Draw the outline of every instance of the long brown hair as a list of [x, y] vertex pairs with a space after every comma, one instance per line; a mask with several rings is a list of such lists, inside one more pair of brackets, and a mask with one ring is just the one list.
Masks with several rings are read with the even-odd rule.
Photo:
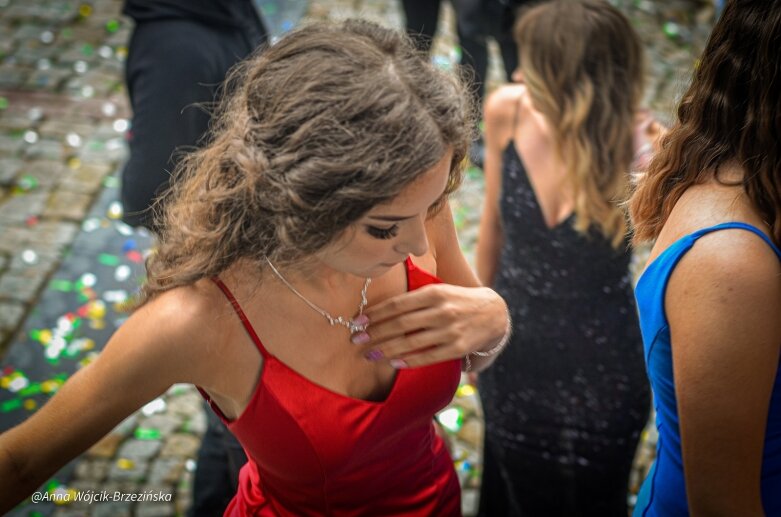
[[680, 196], [691, 186], [718, 177], [719, 167], [729, 161], [736, 160], [744, 170], [742, 186], [765, 222], [772, 228], [772, 236], [776, 243], [781, 243], [781, 57], [781, 2], [764, 0], [735, 0], [729, 2], [712, 32], [690, 85], [678, 108], [676, 124], [662, 141], [662, 149], [652, 162], [646, 176], [630, 200], [630, 211], [634, 227], [634, 242], [656, 239]]
[[209, 146], [185, 157], [176, 171], [160, 217], [161, 229], [158, 251], [147, 260], [148, 279], [142, 293], [142, 302], [163, 291], [217, 275], [239, 260], [247, 260], [261, 268], [267, 258], [280, 265], [297, 264], [328, 244], [374, 206], [389, 201], [450, 151], [454, 152], [447, 195], [456, 189], [462, 178], [462, 163], [471, 134], [472, 107], [459, 80], [434, 67], [403, 34], [366, 21], [350, 20], [340, 23], [317, 23], [292, 31], [273, 46], [247, 60], [231, 73], [227, 89], [232, 92], [219, 108]]
[[624, 15], [604, 0], [555, 0], [532, 7], [521, 16], [514, 30], [520, 53], [520, 67], [534, 106], [545, 116], [553, 131], [555, 144], [567, 167], [567, 182], [574, 195], [576, 221], [575, 228], [584, 233], [594, 225], [617, 247], [623, 242], [627, 233], [626, 213], [621, 206], [628, 194], [630, 166], [633, 158], [633, 129], [635, 113], [643, 91], [643, 53], [639, 38]]

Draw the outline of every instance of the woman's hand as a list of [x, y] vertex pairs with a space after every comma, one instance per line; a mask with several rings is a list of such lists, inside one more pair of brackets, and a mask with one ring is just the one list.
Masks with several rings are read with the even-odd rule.
[[371, 361], [388, 360], [394, 368], [417, 367], [465, 357], [468, 353], [490, 349], [504, 337], [507, 324], [507, 310], [503, 299], [491, 289], [483, 287], [464, 287], [446, 284], [431, 284], [389, 299], [367, 309], [364, 314], [368, 318], [369, 326], [366, 332], [353, 335], [353, 342], [367, 347], [366, 358]]

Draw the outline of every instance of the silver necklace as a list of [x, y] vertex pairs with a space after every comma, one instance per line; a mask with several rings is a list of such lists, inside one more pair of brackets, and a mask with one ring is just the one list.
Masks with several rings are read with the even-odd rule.
[[[311, 308], [327, 319], [331, 326], [340, 325], [345, 326], [351, 333], [362, 332], [367, 328], [368, 324], [360, 325], [353, 323], [351, 319], [345, 319], [343, 316], [333, 317], [326, 311], [310, 301], [291, 285], [281, 274], [275, 267], [267, 257], [266, 261], [276, 276], [282, 281], [284, 285], [307, 304]], [[364, 285], [361, 291], [361, 301], [358, 308], [358, 315], [362, 315], [363, 311], [367, 304], [367, 291], [371, 282], [371, 278], [366, 278]]]

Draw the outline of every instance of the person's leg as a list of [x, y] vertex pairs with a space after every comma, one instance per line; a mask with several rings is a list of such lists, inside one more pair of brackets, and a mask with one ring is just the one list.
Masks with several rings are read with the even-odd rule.
[[431, 47], [437, 28], [441, 0], [402, 0], [402, 6], [405, 14], [406, 22], [406, 30], [415, 43], [418, 49], [427, 53], [430, 52]]
[[507, 494], [505, 483], [501, 471], [501, 464], [495, 456], [494, 448], [491, 442], [490, 438], [486, 437], [483, 450], [483, 460], [482, 477], [480, 491], [478, 517], [501, 517], [509, 515], [509, 494]]
[[193, 498], [192, 503], [187, 513], [188, 517], [214, 516], [223, 515], [225, 509], [237, 491], [238, 483], [238, 470], [248, 461], [240, 444], [208, 406], [206, 406], [208, 424], [197, 459], [197, 465], [193, 485]]
[[123, 220], [130, 225], [151, 227], [151, 213], [149, 209], [155, 199], [168, 185], [169, 177], [176, 163], [171, 154], [178, 148], [195, 146], [208, 127], [209, 115], [192, 104], [213, 101], [214, 86], [222, 80], [215, 72], [206, 56], [209, 51], [204, 48], [204, 39], [211, 39], [209, 30], [198, 24], [182, 20], [163, 20], [150, 22], [142, 22], [137, 25], [131, 40], [126, 79], [133, 114], [129, 138], [130, 155], [122, 174], [121, 195], [125, 213]]

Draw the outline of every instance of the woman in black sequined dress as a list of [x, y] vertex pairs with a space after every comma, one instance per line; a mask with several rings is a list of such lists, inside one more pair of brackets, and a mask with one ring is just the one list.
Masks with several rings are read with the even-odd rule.
[[492, 368], [480, 373], [479, 388], [486, 416], [485, 457], [480, 510], [482, 516], [627, 516], [628, 479], [639, 435], [648, 417], [650, 398], [629, 268], [626, 219], [619, 204], [629, 189], [631, 164], [638, 148], [659, 128], [637, 109], [642, 89], [642, 53], [638, 39], [625, 17], [604, 1], [552, 1], [532, 9], [520, 20], [515, 33], [522, 54], [515, 84], [498, 89], [486, 102], [486, 197], [478, 244], [478, 271], [484, 284], [491, 285], [507, 300], [514, 320], [514, 337]]

